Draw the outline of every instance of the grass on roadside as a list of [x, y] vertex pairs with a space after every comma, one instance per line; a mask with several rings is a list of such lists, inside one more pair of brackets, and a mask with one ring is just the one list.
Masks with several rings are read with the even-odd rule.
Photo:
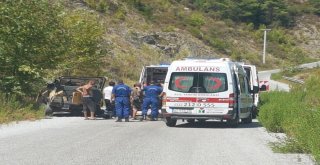
[[292, 88], [290, 92], [284, 92], [278, 91], [262, 93], [261, 95], [261, 101], [259, 107], [259, 120], [268, 131], [275, 132], [284, 132], [288, 137], [287, 141], [281, 143], [275, 144], [273, 148], [277, 151], [284, 152], [303, 152], [307, 153], [310, 152], [319, 163], [320, 161], [320, 97], [320, 71], [316, 71], [306, 80], [304, 85], [296, 86]]
[[44, 115], [43, 108], [34, 106], [32, 103], [24, 103], [20, 101], [16, 97], [12, 96], [6, 97], [4, 93], [0, 93], [0, 124], [7, 123], [15, 121], [30, 120], [36, 120], [42, 118]]

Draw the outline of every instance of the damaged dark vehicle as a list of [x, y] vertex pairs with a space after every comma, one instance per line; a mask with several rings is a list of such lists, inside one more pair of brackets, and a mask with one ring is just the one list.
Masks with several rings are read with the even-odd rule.
[[101, 109], [102, 102], [103, 98], [102, 90], [103, 90], [106, 79], [105, 77], [76, 77], [64, 76], [54, 80], [54, 82], [48, 83], [46, 89], [41, 93], [39, 98], [42, 102], [46, 104], [45, 113], [46, 116], [51, 116], [55, 114], [68, 114], [78, 116], [83, 114], [82, 96], [80, 92], [76, 91], [76, 89], [91, 80], [95, 81], [95, 85], [92, 89], [90, 94], [93, 98], [93, 99], [96, 104], [96, 116], [100, 117], [109, 118], [113, 115], [111, 111], [106, 111], [105, 109]]

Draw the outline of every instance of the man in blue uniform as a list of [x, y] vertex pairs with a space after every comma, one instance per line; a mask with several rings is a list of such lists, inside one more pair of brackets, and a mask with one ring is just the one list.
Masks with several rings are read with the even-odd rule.
[[143, 117], [142, 120], [146, 120], [146, 117], [149, 106], [151, 105], [151, 121], [153, 121], [157, 120], [158, 115], [159, 103], [159, 97], [162, 93], [162, 88], [154, 84], [154, 81], [151, 81], [149, 86], [144, 87], [143, 90], [145, 94], [143, 101], [142, 109], [142, 113]]
[[123, 80], [119, 80], [117, 85], [112, 89], [112, 98], [114, 98], [115, 102], [116, 114], [118, 118], [116, 121], [117, 122], [122, 122], [122, 118], [125, 118], [125, 122], [129, 122], [130, 106], [130, 102], [131, 92], [132, 92], [131, 88], [123, 83]]

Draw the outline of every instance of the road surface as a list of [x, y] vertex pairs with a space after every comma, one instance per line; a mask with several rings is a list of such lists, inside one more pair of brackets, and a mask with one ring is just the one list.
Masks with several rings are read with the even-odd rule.
[[[175, 165], [286, 165], [310, 165], [315, 164], [310, 155], [300, 154], [281, 154], [272, 152], [268, 144], [277, 141], [276, 135], [269, 133], [255, 120], [250, 124], [242, 124], [237, 128], [229, 128], [226, 124], [217, 122], [208, 122], [204, 124], [197, 123], [193, 124], [178, 122], [177, 127], [171, 128], [165, 126], [164, 122], [160, 121], [136, 122], [132, 121], [128, 123], [116, 123], [113, 119], [105, 120], [84, 120], [80, 117], [55, 117], [52, 119], [47, 119], [31, 122], [25, 121], [17, 124], [13, 123], [6, 125], [0, 125], [0, 165], [107, 165], [162, 165], [166, 164]], [[272, 70], [259, 72], [259, 79], [270, 81], [270, 90], [280, 90], [289, 91], [288, 85], [270, 80], [271, 73], [279, 72], [281, 70]], [[301, 67], [319, 66], [319, 62]]]
[[259, 81], [268, 81], [269, 83], [269, 90], [273, 91], [277, 90], [282, 91], [287, 91], [287, 93], [290, 89], [289, 85], [281, 82], [275, 81], [270, 79], [271, 75], [271, 74], [280, 72], [281, 70], [279, 69], [274, 70], [262, 71], [258, 72]]
[[39, 121], [14, 123], [7, 125], [0, 125], [0, 165], [56, 165], [60, 164], [67, 165], [136, 165], [163, 165], [167, 164], [174, 165], [284, 165], [307, 165], [314, 164], [312, 160], [308, 155], [300, 154], [285, 154], [273, 153], [270, 147], [268, 146], [269, 142], [276, 141], [275, 137], [265, 131], [256, 120], [250, 124], [242, 124], [237, 128], [228, 128], [225, 123], [213, 122], [208, 122], [204, 124], [190, 124], [179, 122], [177, 127], [172, 128], [166, 127], [164, 121], [150, 121], [142, 122], [136, 121], [117, 123], [113, 119], [105, 120], [84, 120], [80, 117], [55, 117], [52, 119], [44, 119]]

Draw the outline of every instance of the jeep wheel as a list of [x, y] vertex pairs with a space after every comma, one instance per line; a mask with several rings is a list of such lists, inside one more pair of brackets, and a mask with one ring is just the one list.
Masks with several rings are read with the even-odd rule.
[[47, 105], [45, 109], [45, 116], [47, 116], [51, 117], [53, 115], [53, 111], [51, 107], [48, 105]]
[[172, 119], [169, 117], [167, 117], [166, 120], [166, 125], [169, 127], [174, 127], [176, 124], [177, 120], [176, 119]]
[[75, 109], [71, 109], [71, 114], [69, 115], [74, 116], [83, 116], [83, 112], [81, 110]]
[[195, 119], [187, 119], [187, 122], [190, 123], [195, 123]]

